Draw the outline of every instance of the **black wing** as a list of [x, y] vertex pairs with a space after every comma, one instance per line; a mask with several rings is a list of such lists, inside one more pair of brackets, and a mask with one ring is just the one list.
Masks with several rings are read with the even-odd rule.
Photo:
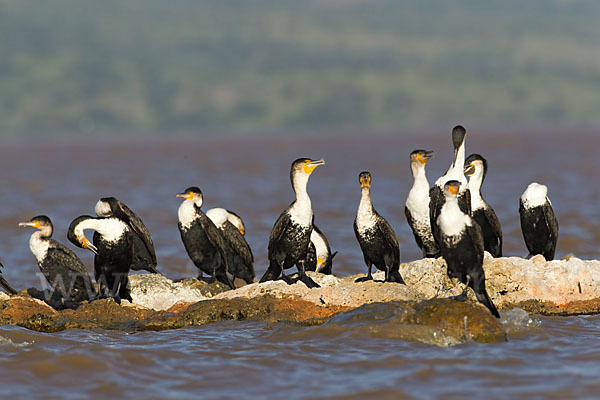
[[484, 240], [482, 231], [480, 227], [476, 222], [472, 220], [470, 226], [467, 226], [467, 233], [471, 238], [477, 252], [483, 259], [484, 251]]
[[215, 248], [219, 252], [228, 272], [228, 265], [223, 236], [218, 228], [214, 224], [203, 212], [200, 208], [194, 205], [200, 223], [209, 241]]
[[[1, 286], [8, 292], [12, 294], [16, 294], [17, 292], [5, 279], [2, 275], [1, 271], [0, 273], [0, 286]], [[0, 268], [4, 266], [1, 263], [0, 262]]]
[[439, 247], [440, 239], [440, 232], [437, 223], [437, 219], [438, 217], [444, 202], [444, 198], [443, 193], [441, 188], [437, 186], [433, 186], [429, 191], [430, 201], [429, 207], [430, 219], [430, 223], [434, 240]]
[[422, 251], [424, 247], [424, 245], [420, 237], [417, 233], [414, 228], [415, 224], [415, 221], [409, 209], [405, 205], [405, 215], [408, 223], [411, 228], [413, 235], [418, 246]]
[[556, 245], [558, 238], [558, 222], [554, 212], [548, 200], [542, 208], [548, 229], [550, 233], [552, 242]]
[[484, 207], [484, 214], [488, 222], [492, 228], [497, 237], [498, 237], [500, 253], [499, 256], [502, 257], [502, 251], [503, 239], [501, 226], [496, 214], [491, 206], [486, 203], [486, 207]]
[[269, 254], [270, 254], [274, 245], [276, 245], [284, 234], [291, 222], [289, 214], [287, 208], [279, 217], [275, 223], [271, 232], [270, 235], [268, 247]]
[[58, 242], [50, 238], [51, 242], [51, 249], [54, 249], [55, 255], [60, 261], [65, 268], [70, 272], [80, 274], [87, 274], [87, 271], [83, 263], [75, 253], [65, 246]]
[[133, 232], [142, 240], [151, 258], [153, 264], [155, 267], [157, 263], [154, 245], [149, 231], [140, 218], [130, 209], [126, 205], [117, 199], [116, 202], [117, 207], [113, 212], [116, 217], [128, 223]]
[[379, 231], [383, 236], [388, 245], [392, 248], [393, 254], [394, 259], [393, 260], [394, 266], [399, 265], [400, 261], [400, 254], [398, 241], [395, 233], [388, 222], [382, 217], [378, 216], [377, 227]]
[[459, 203], [459, 207], [463, 213], [468, 214], [466, 215], [472, 216], [471, 197], [470, 190], [466, 189], [463, 193], [459, 194], [458, 203]]
[[253, 255], [250, 247], [244, 237], [236, 227], [230, 222], [226, 220], [221, 231], [224, 239], [238, 256], [242, 259], [244, 264], [248, 265], [252, 265], [254, 261]]

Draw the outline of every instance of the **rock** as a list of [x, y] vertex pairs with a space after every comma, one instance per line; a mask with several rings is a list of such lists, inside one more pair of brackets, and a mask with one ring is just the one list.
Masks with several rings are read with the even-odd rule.
[[5, 300], [11, 299], [9, 298], [11, 297], [7, 294], [1, 291], [0, 292], [0, 301]]
[[194, 287], [186, 282], [174, 282], [164, 276], [157, 274], [136, 274], [130, 276], [131, 294], [134, 303], [144, 307], [156, 310], [165, 310], [171, 307], [178, 302], [196, 302], [207, 299], [198, 288]]

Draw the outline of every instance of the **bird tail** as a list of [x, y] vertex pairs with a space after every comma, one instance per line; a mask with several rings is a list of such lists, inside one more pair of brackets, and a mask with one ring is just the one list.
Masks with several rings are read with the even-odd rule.
[[394, 282], [398, 283], [405, 284], [405, 283], [399, 272], [397, 268], [396, 268], [389, 270], [388, 281], [390, 282]]
[[276, 263], [272, 262], [270, 262], [269, 266], [259, 282], [264, 282], [277, 279], [280, 275], [282, 270], [280, 266]]
[[339, 251], [335, 251], [334, 253], [330, 255], [330, 256], [323, 267], [319, 269], [319, 273], [331, 275], [332, 273], [332, 262], [334, 257], [338, 252]]
[[480, 302], [487, 307], [490, 311], [495, 317], [500, 318], [500, 315], [488, 294], [486, 290], [484, 288], [483, 293], [479, 293], [475, 292], [476, 297], [478, 300]]

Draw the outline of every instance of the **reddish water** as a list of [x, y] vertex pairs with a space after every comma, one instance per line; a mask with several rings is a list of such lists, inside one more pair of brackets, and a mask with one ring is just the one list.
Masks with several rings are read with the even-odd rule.
[[[44, 393], [56, 399], [123, 395], [179, 398], [201, 395], [206, 398], [269, 397], [284, 389], [290, 398], [315, 398], [337, 396], [341, 398], [406, 397], [418, 398], [480, 396], [495, 397], [593, 397], [600, 392], [597, 380], [600, 349], [597, 344], [600, 321], [596, 316], [563, 318], [542, 318], [540, 327], [520, 327], [505, 344], [488, 345], [468, 344], [447, 349], [405, 342], [363, 327], [304, 328], [287, 324], [223, 323], [168, 332], [129, 334], [114, 332], [69, 331], [57, 334], [40, 334], [13, 327], [0, 327], [0, 394], [22, 397]], [[334, 263], [334, 273], [341, 275], [366, 271], [352, 228], [360, 193], [357, 176], [364, 169], [373, 173], [372, 195], [375, 208], [390, 221], [399, 238], [403, 263], [420, 256], [404, 217], [404, 202], [412, 183], [407, 155], [418, 147], [437, 151], [427, 168], [430, 183], [443, 173], [451, 162], [450, 133], [433, 136], [410, 136], [285, 139], [206, 139], [106, 142], [47, 142], [4, 145], [0, 152], [3, 183], [0, 195], [0, 257], [6, 278], [18, 288], [40, 286], [37, 265], [28, 248], [29, 229], [17, 228], [17, 222], [45, 213], [55, 222], [55, 239], [66, 243], [66, 227], [75, 216], [92, 213], [95, 202], [102, 196], [116, 196], [143, 218], [153, 235], [161, 272], [171, 278], [196, 275], [196, 269], [187, 257], [175, 225], [180, 201], [174, 195], [192, 184], [202, 187], [206, 208], [225, 207], [235, 211], [245, 219], [248, 240], [255, 253], [257, 276], [265, 270], [267, 239], [276, 217], [294, 199], [288, 178], [290, 161], [302, 156], [324, 158], [327, 164], [315, 171], [308, 185], [317, 222], [339, 254]], [[531, 181], [546, 184], [561, 227], [557, 257], [572, 253], [581, 258], [600, 258], [600, 213], [598, 175], [600, 159], [596, 154], [600, 137], [589, 135], [467, 135], [467, 154], [478, 152], [488, 159], [489, 169], [483, 195], [495, 209], [503, 226], [506, 255], [526, 255], [519, 225], [518, 198]], [[92, 253], [76, 249], [91, 271]]]

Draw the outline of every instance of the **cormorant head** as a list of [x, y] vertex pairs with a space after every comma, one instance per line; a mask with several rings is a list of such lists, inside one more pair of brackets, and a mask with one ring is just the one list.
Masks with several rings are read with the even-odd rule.
[[370, 172], [366, 171], [364, 171], [359, 174], [359, 182], [361, 186], [361, 190], [363, 188], [370, 188], [371, 176]]
[[464, 141], [466, 135], [466, 131], [464, 127], [460, 125], [453, 127], [452, 134], [452, 140], [455, 151], [459, 148]]
[[97, 202], [95, 206], [95, 213], [100, 217], [110, 217], [114, 215], [114, 208], [117, 207], [117, 199], [114, 197], [104, 197]]
[[227, 210], [228, 213], [227, 220], [231, 223], [239, 230], [242, 235], [245, 235], [245, 226], [243, 220], [235, 213], [229, 210]]
[[41, 232], [44, 237], [50, 237], [53, 232], [53, 225], [49, 217], [43, 215], [42, 215], [31, 218], [29, 221], [21, 222], [17, 226], [24, 227], [33, 227], [37, 229]]
[[98, 255], [98, 250], [95, 245], [90, 242], [84, 235], [83, 229], [81, 225], [84, 222], [91, 219], [95, 219], [94, 217], [87, 215], [83, 215], [74, 219], [71, 223], [68, 229], [67, 236], [68, 240], [76, 246], [82, 248], [87, 249], [91, 251], [95, 254]]
[[444, 193], [446, 197], [451, 198], [456, 198], [460, 189], [461, 183], [456, 180], [452, 180], [445, 183], [444, 188]]
[[411, 164], [415, 163], [419, 165], [426, 165], [429, 159], [432, 158], [434, 152], [432, 151], [420, 150], [414, 150], [410, 155]]
[[477, 154], [471, 154], [465, 161], [464, 170], [464, 174], [468, 176], [474, 175], [475, 173], [482, 174], [482, 182], [487, 172], [487, 162], [481, 155]]
[[176, 197], [181, 197], [187, 200], [191, 200], [195, 202], [199, 207], [202, 205], [203, 201], [203, 195], [199, 187], [195, 186], [191, 187], [186, 188], [184, 192], [176, 194]]
[[308, 175], [310, 175], [314, 170], [317, 167], [326, 163], [323, 159], [318, 160], [314, 160], [307, 158], [299, 158], [292, 163], [291, 172], [292, 180], [294, 175], [301, 173]]

